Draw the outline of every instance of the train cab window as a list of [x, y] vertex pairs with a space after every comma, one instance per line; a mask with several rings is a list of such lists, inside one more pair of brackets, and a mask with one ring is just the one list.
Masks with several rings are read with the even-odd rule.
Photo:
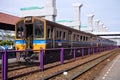
[[23, 21], [22, 21], [20, 22], [16, 25], [16, 38], [23, 38], [24, 36], [24, 27], [23, 29], [24, 25]]
[[36, 20], [35, 21], [34, 25], [35, 33], [35, 37], [38, 38], [44, 38], [44, 23], [42, 21]]

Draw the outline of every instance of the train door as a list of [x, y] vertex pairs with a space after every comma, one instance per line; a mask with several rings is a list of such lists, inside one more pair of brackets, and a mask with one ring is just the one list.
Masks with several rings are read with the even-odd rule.
[[25, 36], [26, 44], [26, 49], [33, 49], [33, 24], [27, 24], [25, 25], [26, 31], [25, 29], [26, 33], [26, 38]]
[[54, 38], [54, 31], [53, 27], [47, 25], [47, 42], [48, 40], [47, 44], [47, 48], [54, 48], [55, 47]]

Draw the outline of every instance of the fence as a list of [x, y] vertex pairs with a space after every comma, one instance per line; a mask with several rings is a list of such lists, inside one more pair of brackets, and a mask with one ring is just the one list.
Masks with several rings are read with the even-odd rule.
[[[114, 46], [108, 46], [106, 47], [81, 47], [67, 48], [61, 48], [47, 49], [48, 50], [60, 50], [60, 56], [59, 54], [60, 59], [60, 63], [63, 64], [64, 64], [64, 50], [65, 50], [69, 49], [67, 50], [72, 49], [73, 51], [73, 59], [76, 60], [76, 53], [77, 49], [81, 49], [81, 55], [83, 59], [85, 55], [85, 49], [87, 49], [87, 55], [90, 55], [90, 53], [94, 54], [94, 53], [103, 51], [113, 49], [118, 47]], [[0, 54], [2, 54], [2, 80], [7, 80], [8, 77], [7, 76], [8, 66], [7, 68], [8, 64], [8, 55], [6, 54], [9, 54], [11, 52], [27, 52], [32, 50], [16, 51], [18, 50], [3, 50], [5, 51], [0, 51]], [[43, 71], [44, 69], [44, 50], [42, 49], [39, 50], [40, 64], [40, 70]]]

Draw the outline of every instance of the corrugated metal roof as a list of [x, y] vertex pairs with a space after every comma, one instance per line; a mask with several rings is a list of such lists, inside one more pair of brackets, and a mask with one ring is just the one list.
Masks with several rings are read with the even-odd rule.
[[4, 13], [0, 12], [0, 23], [9, 24], [14, 25], [16, 22], [17, 21], [21, 18], [19, 17], [18, 17]]

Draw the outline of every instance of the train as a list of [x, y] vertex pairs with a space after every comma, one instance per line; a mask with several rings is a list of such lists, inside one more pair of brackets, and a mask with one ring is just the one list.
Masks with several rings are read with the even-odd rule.
[[[25, 50], [29, 49], [36, 50], [40, 50], [41, 48], [45, 50], [45, 49], [58, 48], [65, 48], [82, 47], [91, 47], [109, 46], [116, 45], [116, 42], [103, 38], [102, 38], [90, 33], [78, 30], [71, 28], [68, 26], [67, 26], [50, 21], [39, 17], [32, 16], [22, 17], [19, 21], [16, 22], [15, 27], [15, 49], [18, 50]], [[35, 53], [36, 55], [36, 52], [33, 52], [33, 54]]]

